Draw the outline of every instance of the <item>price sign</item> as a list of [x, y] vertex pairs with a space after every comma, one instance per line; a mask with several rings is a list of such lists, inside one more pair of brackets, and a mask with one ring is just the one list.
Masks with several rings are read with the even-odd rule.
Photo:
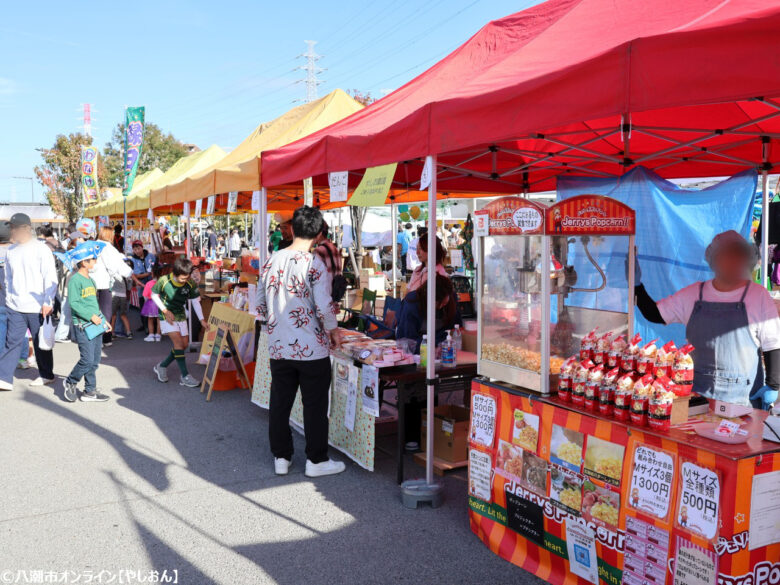
[[489, 448], [493, 447], [495, 434], [496, 416], [497, 411], [495, 398], [484, 394], [474, 393], [472, 396], [471, 425], [470, 436], [473, 443]]
[[492, 458], [489, 454], [473, 449], [469, 450], [469, 494], [484, 501], [491, 502], [491, 484]]
[[628, 500], [628, 506], [661, 519], [667, 519], [669, 512], [669, 506], [671, 498], [671, 490], [674, 474], [674, 457], [667, 452], [653, 449], [645, 445], [639, 444], [634, 450], [630, 492]]
[[719, 476], [714, 470], [697, 465], [689, 461], [683, 461], [681, 465], [681, 479], [676, 521], [679, 527], [704, 537], [709, 540], [713, 540], [717, 536], [719, 519], [720, 485]]

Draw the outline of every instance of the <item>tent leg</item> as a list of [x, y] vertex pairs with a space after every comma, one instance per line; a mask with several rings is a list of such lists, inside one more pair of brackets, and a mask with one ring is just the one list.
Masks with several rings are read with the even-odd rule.
[[[429, 501], [432, 507], [439, 507], [443, 501], [443, 495], [442, 484], [434, 483], [433, 470], [433, 435], [435, 391], [435, 358], [436, 354], [435, 345], [435, 314], [436, 282], [436, 261], [427, 263], [427, 337], [428, 341], [426, 371], [427, 400], [426, 457], [426, 480], [410, 480], [402, 483], [402, 501], [406, 507], [416, 508], [420, 502]], [[436, 239], [436, 214], [437, 172], [436, 155], [430, 159], [431, 175], [431, 181], [428, 191], [428, 222], [427, 243], [431, 256], [435, 259]]]
[[397, 248], [398, 232], [397, 209], [397, 205], [392, 202], [391, 207], [392, 237], [392, 260], [391, 264], [392, 278], [392, 296], [395, 297], [397, 293], [396, 292], [397, 281], [396, 277], [397, 261]]
[[761, 269], [760, 274], [762, 283], [765, 288], [769, 289], [771, 285], [769, 277], [769, 260], [768, 256], [769, 240], [769, 201], [768, 178], [768, 173], [766, 169], [762, 171], [762, 219], [761, 226], [762, 230], [761, 237]]

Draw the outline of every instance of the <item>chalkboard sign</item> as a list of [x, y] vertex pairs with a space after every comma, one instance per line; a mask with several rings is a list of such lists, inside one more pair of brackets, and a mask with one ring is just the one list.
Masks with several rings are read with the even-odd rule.
[[225, 345], [230, 352], [237, 371], [243, 383], [245, 388], [251, 388], [251, 384], [248, 376], [230, 331], [224, 326], [219, 326], [216, 331], [211, 353], [207, 364], [206, 371], [201, 386], [201, 394], [208, 389], [206, 400], [210, 401], [213, 390], [214, 381], [217, 374], [220, 361]]
[[544, 520], [543, 507], [525, 498], [518, 496], [508, 490], [506, 491], [507, 515], [507, 524], [509, 528], [540, 546], [544, 546]]

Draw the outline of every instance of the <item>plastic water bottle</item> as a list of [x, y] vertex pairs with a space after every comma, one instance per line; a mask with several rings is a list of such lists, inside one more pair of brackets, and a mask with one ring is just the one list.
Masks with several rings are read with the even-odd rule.
[[428, 355], [428, 348], [427, 335], [423, 335], [420, 347], [420, 367], [426, 367], [427, 363]]
[[442, 342], [441, 353], [441, 361], [443, 367], [453, 367], [456, 365], [455, 360], [455, 350], [452, 338], [448, 330], [446, 339]]
[[452, 332], [452, 336], [453, 346], [455, 350], [455, 356], [457, 361], [458, 352], [462, 351], [462, 333], [459, 325], [455, 323], [454, 329]]

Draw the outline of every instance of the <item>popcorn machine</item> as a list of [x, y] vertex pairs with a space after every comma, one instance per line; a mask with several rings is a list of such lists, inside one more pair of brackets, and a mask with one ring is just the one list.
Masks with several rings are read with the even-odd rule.
[[597, 327], [600, 334], [633, 334], [635, 212], [617, 200], [595, 195], [581, 195], [561, 201], [549, 207], [525, 198], [514, 196], [495, 200], [475, 213], [475, 236], [479, 238], [477, 282], [479, 296], [478, 333], [478, 374], [544, 394], [554, 387], [563, 360], [576, 351], [582, 338]]

